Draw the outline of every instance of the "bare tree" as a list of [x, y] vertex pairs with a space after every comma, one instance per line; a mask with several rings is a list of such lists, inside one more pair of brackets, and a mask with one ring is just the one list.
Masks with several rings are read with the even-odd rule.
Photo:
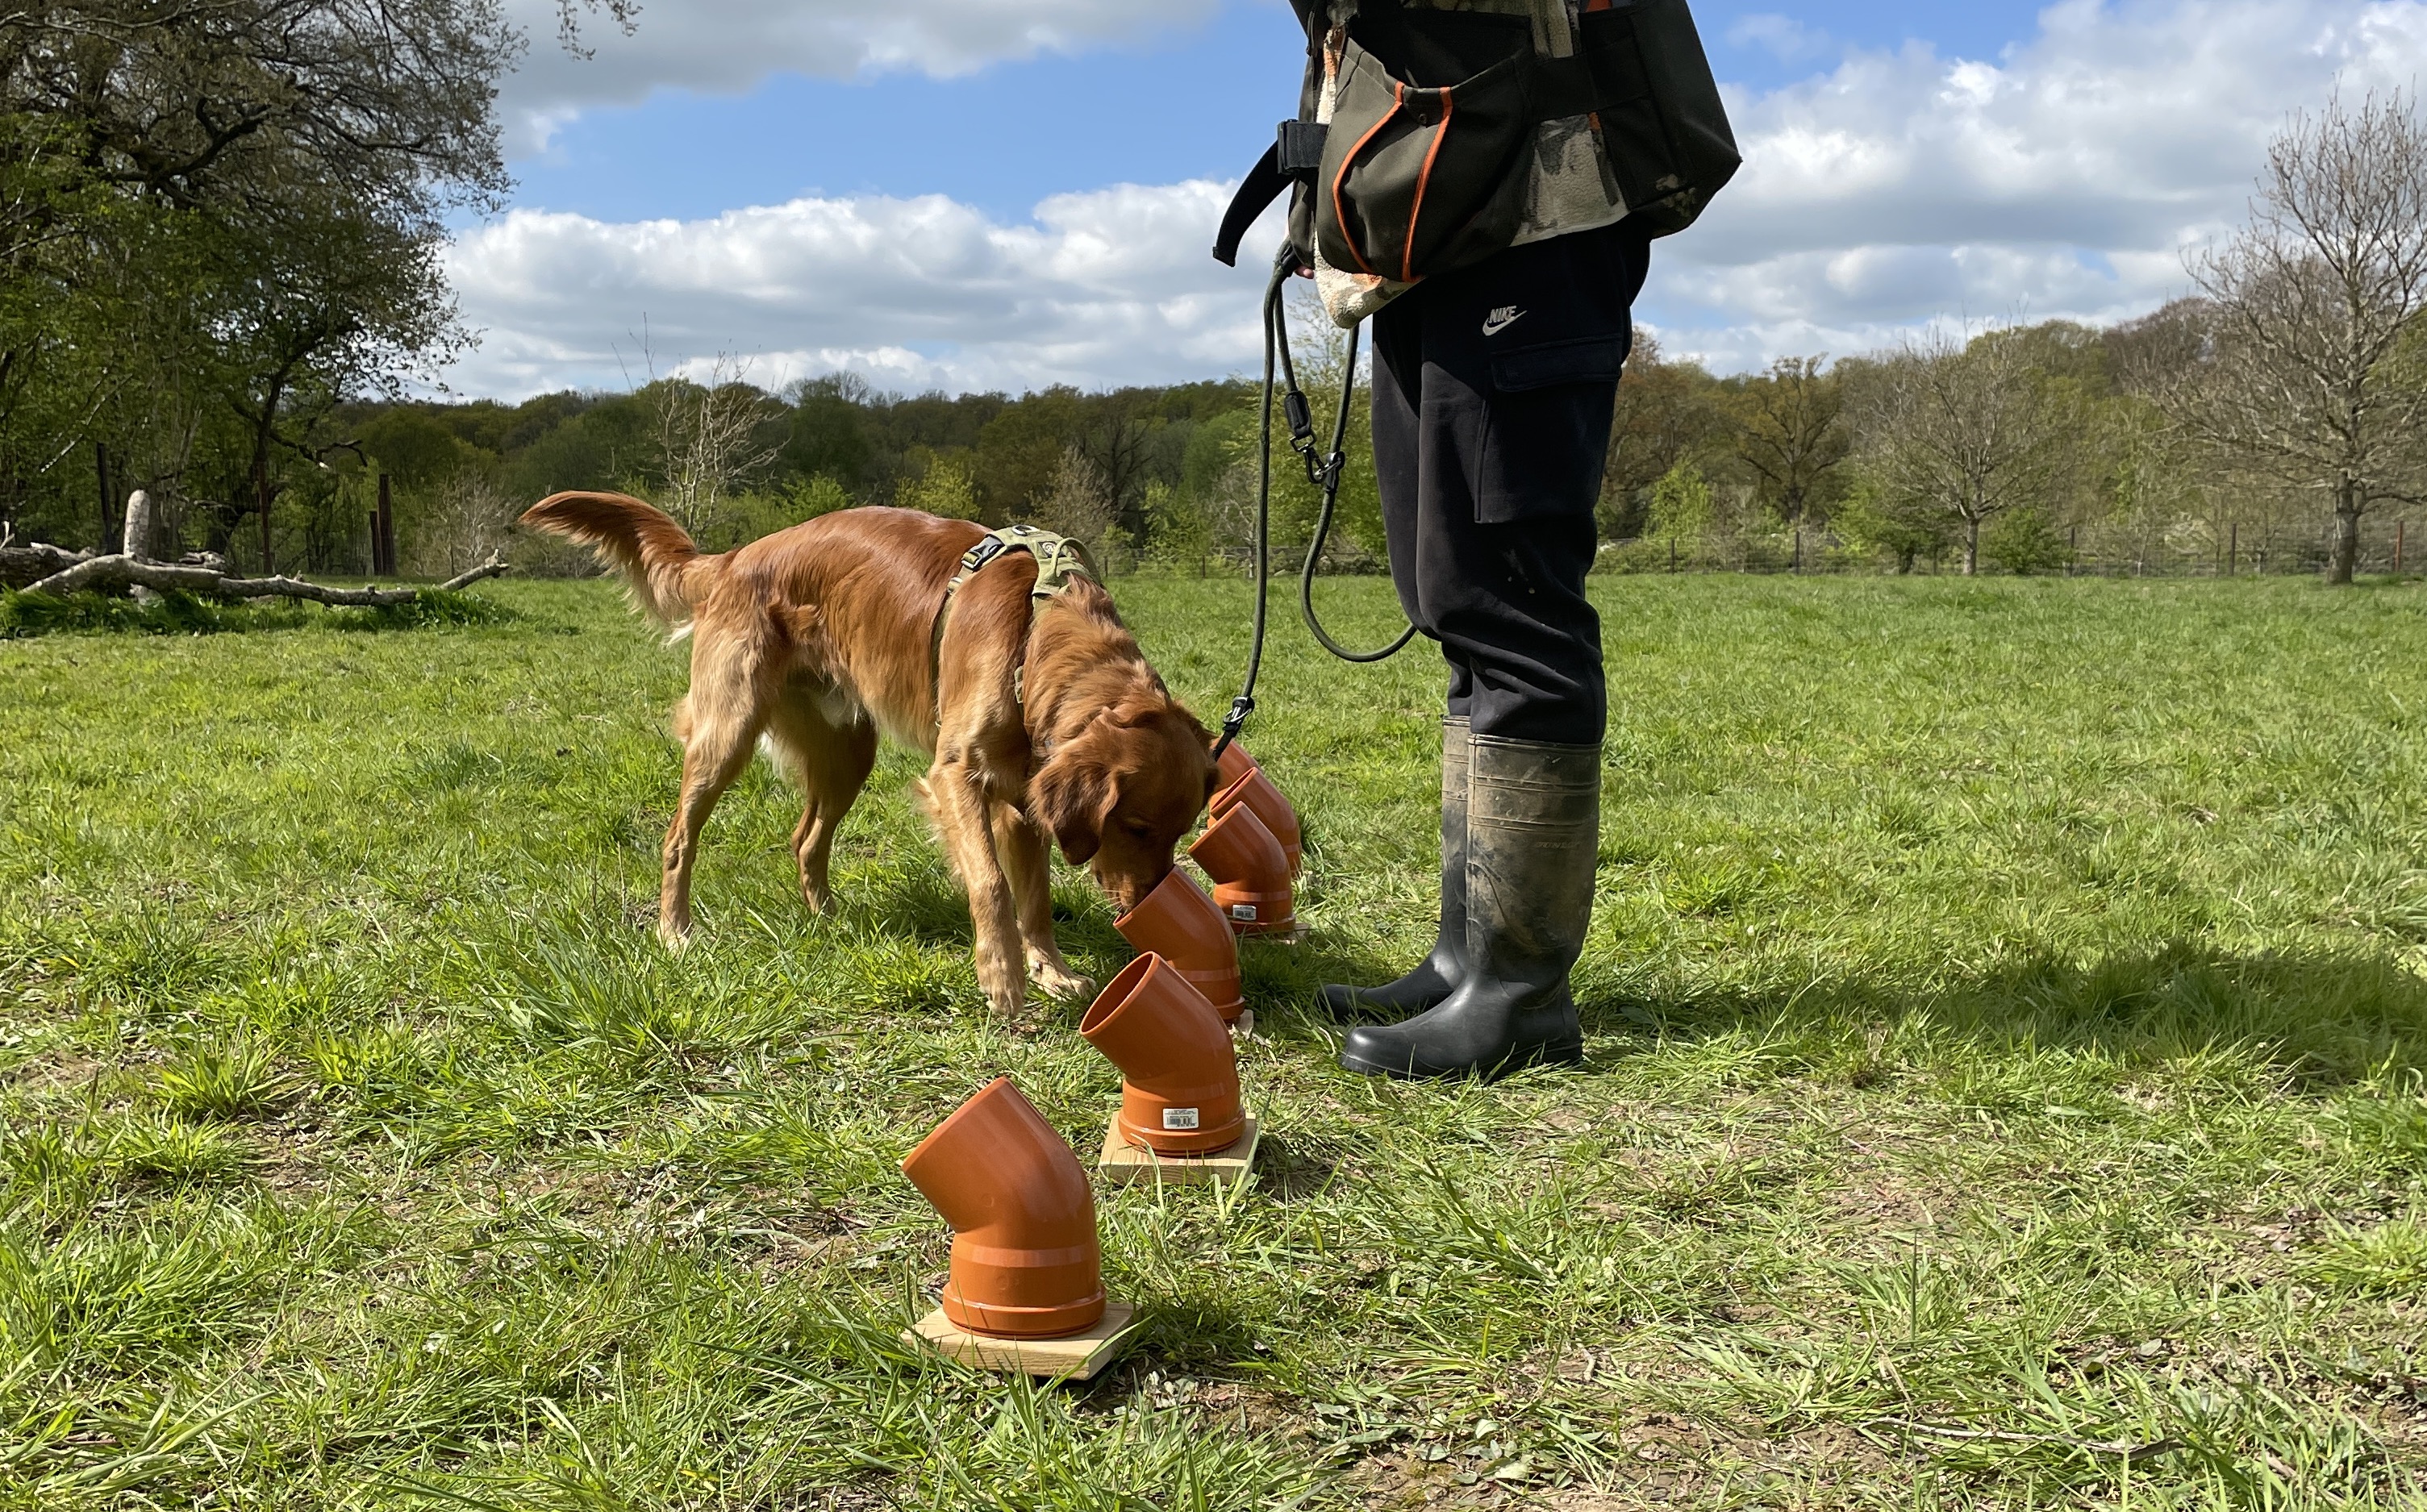
[[696, 537], [710, 528], [724, 496], [774, 461], [781, 447], [768, 444], [766, 429], [770, 401], [767, 396], [745, 381], [747, 365], [719, 353], [705, 384], [676, 377], [659, 381], [647, 390], [663, 486], [658, 505]]
[[2009, 509], [2054, 501], [2070, 468], [2080, 404], [2073, 390], [2051, 382], [2033, 362], [2028, 345], [2001, 330], [1963, 342], [1941, 331], [1912, 339], [1865, 377], [1870, 467], [1887, 490], [1960, 527], [1963, 541], [1963, 574], [1978, 572], [1981, 527]]
[[2427, 128], [2407, 95], [2370, 95], [2354, 112], [2336, 98], [2319, 115], [2298, 114], [2272, 145], [2248, 225], [2223, 249], [2195, 258], [2191, 271], [2213, 310], [2213, 351], [2165, 393], [2169, 407], [2191, 431], [2256, 472], [2331, 501], [2335, 532], [2325, 574], [2330, 584], [2349, 584], [2356, 569], [2362, 516], [2375, 504], [2427, 497], [2427, 452], [2419, 435], [2427, 403], [2418, 336], [2427, 301]]
[[1113, 533], [1120, 512], [1116, 497], [1106, 475], [1079, 445], [1066, 447], [1049, 493], [1037, 502], [1040, 523], [1084, 545], [1095, 561], [1109, 570]]
[[497, 554], [513, 543], [514, 522], [523, 501], [508, 496], [494, 480], [475, 470], [466, 469], [452, 475], [437, 485], [424, 503], [405, 546], [405, 570], [412, 576], [430, 577], [454, 571], [464, 563]]
[[1759, 479], [1759, 492], [1789, 527], [1800, 525], [1834, 471], [1850, 451], [1850, 438], [1843, 423], [1842, 385], [1827, 370], [1826, 356], [1777, 358], [1764, 376], [1744, 385], [1733, 404], [1737, 456]]

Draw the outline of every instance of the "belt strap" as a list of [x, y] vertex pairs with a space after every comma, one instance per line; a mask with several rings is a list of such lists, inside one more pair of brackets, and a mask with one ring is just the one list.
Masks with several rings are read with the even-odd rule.
[[1279, 122], [1275, 144], [1267, 149], [1238, 189], [1223, 219], [1213, 255], [1226, 266], [1234, 266], [1242, 240], [1262, 211], [1296, 182], [1311, 182], [1320, 168], [1328, 128], [1317, 122], [1294, 120]]
[[[990, 531], [961, 556], [958, 571], [946, 586], [931, 632], [931, 675], [937, 702], [937, 723], [940, 725], [940, 647], [953, 600], [962, 587], [981, 570], [1007, 553], [1025, 552], [1037, 562], [1037, 576], [1031, 593], [1032, 606], [1039, 605], [1062, 593], [1073, 577], [1098, 578], [1082, 544], [1062, 535], [1029, 525], [1016, 525]], [[1024, 662], [1014, 669], [1014, 693], [1016, 702], [1023, 697]]]

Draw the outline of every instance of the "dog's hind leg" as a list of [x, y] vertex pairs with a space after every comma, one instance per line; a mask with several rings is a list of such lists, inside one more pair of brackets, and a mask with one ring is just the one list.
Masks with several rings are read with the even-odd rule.
[[694, 639], [692, 681], [677, 724], [685, 742], [681, 787], [676, 808], [665, 837], [659, 935], [669, 947], [680, 947], [692, 933], [691, 883], [701, 830], [717, 802], [748, 763], [763, 723], [768, 702], [763, 654], [748, 640], [723, 634]]
[[1032, 975], [1050, 994], [1077, 999], [1093, 995], [1093, 984], [1072, 971], [1057, 948], [1051, 910], [1050, 855], [1046, 837], [1031, 820], [1012, 805], [998, 801], [991, 805], [992, 833], [1014, 899], [1027, 965]]
[[829, 874], [831, 846], [839, 824], [855, 802], [875, 763], [879, 739], [874, 725], [863, 719], [847, 723], [835, 723], [809, 697], [796, 693], [782, 698], [772, 711], [767, 732], [791, 769], [804, 793], [804, 812], [791, 840], [805, 902], [812, 913], [823, 913], [831, 903]]

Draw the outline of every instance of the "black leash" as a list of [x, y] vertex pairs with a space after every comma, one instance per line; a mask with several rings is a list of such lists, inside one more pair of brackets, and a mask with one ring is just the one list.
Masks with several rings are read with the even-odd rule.
[[1320, 623], [1312, 599], [1313, 579], [1333, 524], [1345, 464], [1344, 445], [1356, 383], [1361, 325], [1351, 328], [1344, 355], [1342, 386], [1328, 454], [1319, 455], [1310, 402], [1298, 383], [1289, 342], [1284, 299], [1287, 282], [1301, 267], [1294, 248], [1285, 242], [1277, 257], [1263, 302], [1263, 366], [1260, 427], [1260, 469], [1254, 545], [1256, 593], [1249, 663], [1241, 692], [1233, 702], [1213, 753], [1217, 759], [1238, 736], [1256, 706], [1254, 692], [1260, 675], [1267, 627], [1273, 412], [1278, 366], [1292, 449], [1297, 453], [1310, 482], [1320, 491], [1321, 505], [1310, 549], [1300, 575], [1300, 605], [1304, 621], [1320, 644], [1335, 657], [1356, 664], [1379, 663], [1406, 648], [1418, 633], [1412, 622], [1390, 645], [1366, 653], [1344, 647]]

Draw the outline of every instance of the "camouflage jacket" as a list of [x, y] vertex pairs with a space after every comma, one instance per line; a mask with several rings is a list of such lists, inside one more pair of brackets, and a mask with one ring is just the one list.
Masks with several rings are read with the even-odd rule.
[[[1513, 244], [1522, 244], [1604, 226], [1623, 218], [1629, 211], [1590, 118], [1581, 115], [1546, 122], [1537, 128], [1522, 223]], [[1527, 17], [1532, 21], [1536, 51], [1542, 57], [1562, 57], [1572, 55], [1578, 12], [1604, 8], [1609, 0], [1400, 0], [1410, 8], [1469, 10]], [[1346, 24], [1356, 14], [1359, 0], [1294, 0], [1303, 21], [1325, 26], [1320, 51], [1311, 57], [1307, 101], [1317, 122], [1330, 122]], [[1330, 267], [1316, 253], [1315, 280], [1328, 310], [1339, 325], [1350, 327], [1413, 285]]]

